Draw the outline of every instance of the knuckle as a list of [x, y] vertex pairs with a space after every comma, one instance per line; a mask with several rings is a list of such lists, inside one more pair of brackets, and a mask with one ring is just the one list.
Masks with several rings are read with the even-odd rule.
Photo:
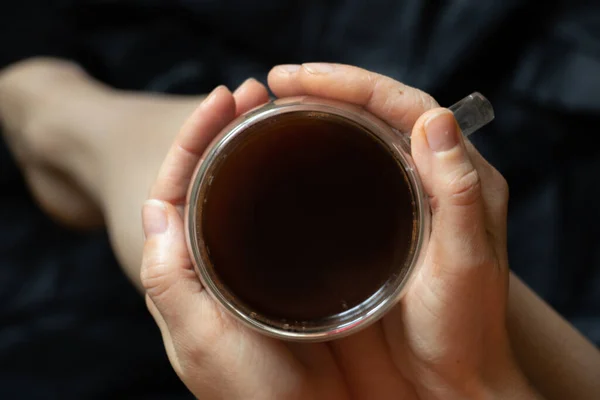
[[481, 197], [481, 185], [480, 176], [477, 170], [471, 167], [457, 174], [457, 176], [451, 179], [448, 184], [449, 198], [453, 205], [462, 206], [468, 206], [477, 203]]
[[169, 277], [169, 266], [167, 262], [156, 254], [145, 254], [142, 262], [142, 266], [140, 270], [140, 280], [145, 291], [153, 298], [162, 297], [168, 290], [171, 285]]
[[368, 71], [367, 71], [366, 75], [366, 79], [368, 83], [367, 88], [366, 95], [364, 103], [366, 108], [371, 108], [378, 97], [378, 92], [380, 88], [381, 80], [381, 75]]
[[466, 257], [461, 266], [461, 267], [467, 271], [490, 271], [495, 269], [496, 262], [495, 258], [491, 256], [490, 251], [486, 248], [480, 248], [478, 249], [474, 249], [470, 255], [470, 257]]
[[399, 123], [407, 129], [411, 129], [417, 120], [423, 113], [439, 106], [433, 97], [426, 93], [418, 89], [413, 88], [409, 86], [403, 85], [400, 90], [402, 97], [401, 101], [405, 105], [401, 108], [404, 110], [401, 115], [398, 115]]
[[487, 247], [469, 245], [456, 248], [451, 254], [440, 254], [434, 269], [434, 282], [441, 292], [464, 292], [465, 288], [472, 284], [471, 278], [486, 276], [498, 270], [498, 261]]
[[416, 93], [415, 100], [417, 106], [424, 111], [434, 108], [438, 107], [438, 103], [437, 102], [432, 96], [427, 93], [420, 90], [416, 89]]

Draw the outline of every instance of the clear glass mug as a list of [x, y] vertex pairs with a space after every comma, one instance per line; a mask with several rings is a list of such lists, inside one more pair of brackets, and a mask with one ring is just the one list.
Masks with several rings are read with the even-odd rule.
[[[204, 288], [232, 316], [247, 326], [275, 338], [299, 341], [321, 341], [335, 339], [363, 329], [380, 318], [399, 301], [425, 254], [430, 233], [430, 206], [411, 156], [409, 135], [398, 131], [362, 108], [341, 102], [311, 97], [277, 99], [234, 120], [215, 138], [202, 157], [192, 178], [185, 210], [186, 238], [191, 259]], [[464, 135], [467, 136], [495, 118], [490, 104], [480, 93], [474, 93], [450, 107]], [[328, 234], [322, 231], [319, 217], [340, 228]], [[349, 207], [338, 221], [330, 216], [338, 212], [336, 204]], [[311, 203], [312, 211], [298, 214], [298, 203]], [[284, 186], [291, 195], [277, 197], [277, 185]], [[398, 206], [385, 202], [395, 192]], [[369, 220], [380, 220], [382, 233]], [[345, 238], [335, 245], [329, 245], [338, 235]], [[329, 208], [318, 209], [323, 198]], [[306, 245], [312, 249], [300, 259]], [[267, 202], [262, 213], [255, 211]], [[341, 260], [350, 260], [346, 269]], [[362, 242], [369, 250], [361, 252]], [[319, 235], [314, 244], [308, 240]], [[309, 223], [312, 230], [302, 230]], [[312, 171], [303, 175], [297, 171]], [[353, 298], [348, 304], [343, 298]], [[271, 223], [271, 231], [264, 227]], [[334, 174], [323, 180], [333, 170]]]

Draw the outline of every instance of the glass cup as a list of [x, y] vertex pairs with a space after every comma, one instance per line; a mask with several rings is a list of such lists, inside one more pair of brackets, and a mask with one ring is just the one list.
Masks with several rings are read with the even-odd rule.
[[[242, 115], [227, 126], [213, 141], [198, 164], [189, 189], [185, 214], [187, 245], [196, 271], [204, 287], [227, 312], [249, 327], [276, 338], [299, 341], [324, 341], [344, 336], [366, 327], [380, 318], [399, 301], [425, 254], [430, 233], [430, 208], [410, 152], [410, 136], [395, 129], [362, 108], [341, 102], [311, 97], [280, 98]], [[493, 120], [493, 108], [481, 94], [474, 93], [450, 107], [465, 136]]]

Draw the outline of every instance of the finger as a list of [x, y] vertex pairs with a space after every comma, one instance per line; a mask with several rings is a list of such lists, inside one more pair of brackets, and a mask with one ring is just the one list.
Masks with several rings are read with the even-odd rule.
[[337, 364], [331, 351], [327, 343], [309, 343], [289, 342], [285, 344], [292, 355], [302, 366], [305, 374], [310, 381], [315, 393], [320, 393], [322, 399], [329, 399], [338, 398], [340, 393], [344, 393], [347, 389], [344, 384], [344, 376]]
[[[406, 359], [446, 362], [447, 357], [464, 357], [463, 350], [473, 343], [464, 340], [464, 327], [470, 327], [472, 333], [482, 326], [480, 309], [490, 306], [490, 293], [496, 293], [499, 273], [493, 249], [490, 245], [480, 175], [471, 158], [461, 132], [452, 113], [448, 109], [437, 108], [427, 112], [416, 122], [411, 135], [412, 154], [425, 191], [429, 197], [432, 211], [432, 230], [425, 261], [416, 274], [402, 303], [386, 316], [384, 326], [396, 365], [401, 366]], [[405, 328], [418, 325], [419, 329]], [[407, 348], [402, 343], [410, 343]]]
[[387, 344], [381, 324], [377, 323], [364, 330], [345, 338], [334, 341], [329, 344], [336, 359], [345, 376], [350, 392], [354, 394], [356, 399], [395, 399], [414, 398], [415, 394], [409, 382], [403, 378], [394, 364]]
[[253, 78], [250, 78], [237, 88], [233, 94], [236, 106], [236, 115], [241, 115], [248, 111], [269, 101], [269, 93], [264, 85]]
[[[203, 333], [207, 331], [218, 332], [222, 327], [215, 315], [217, 310], [212, 302], [205, 294], [199, 281], [196, 277], [187, 253], [181, 218], [176, 208], [171, 204], [157, 200], [148, 200], [143, 207], [143, 226], [146, 237], [140, 278], [147, 295], [149, 308], [160, 327], [169, 357], [177, 373], [186, 383], [199, 386], [203, 392], [214, 390], [224, 394], [230, 386], [221, 373], [222, 358], [228, 356], [227, 352], [217, 354], [211, 353], [211, 349], [220, 344], [218, 339], [230, 332], [221, 331], [219, 336], [214, 334], [209, 337]], [[205, 314], [206, 309], [214, 311], [209, 315]], [[227, 389], [218, 387], [226, 384]], [[207, 372], [211, 379], [205, 379]], [[190, 379], [190, 375], [198, 379]]]
[[160, 314], [165, 323], [171, 330], [181, 324], [198, 306], [198, 294], [202, 292], [202, 286], [195, 273], [187, 250], [182, 219], [176, 208], [167, 202], [152, 199], [147, 201], [143, 206], [142, 217], [144, 232], [146, 239], [144, 247], [140, 278], [148, 296]]
[[233, 96], [227, 88], [220, 86], [213, 91], [200, 105], [186, 122], [175, 139], [161, 167], [155, 184], [149, 197], [165, 201], [177, 206], [184, 205], [189, 183], [195, 168], [206, 148], [214, 137], [234, 118], [236, 105]]
[[416, 121], [425, 111], [438, 106], [437, 102], [428, 94], [385, 76], [356, 67], [338, 64], [318, 63], [312, 63], [301, 65], [290, 65], [278, 66], [272, 69], [268, 77], [269, 86], [276, 96], [281, 97], [308, 95], [333, 99], [359, 105], [384, 120], [397, 129], [407, 132], [411, 129]]
[[430, 200], [433, 215], [432, 224], [432, 241], [437, 259], [432, 261], [441, 266], [445, 273], [453, 274], [479, 266], [489, 260], [487, 230], [479, 172], [475, 167], [468, 153], [460, 130], [452, 113], [446, 109], [435, 109], [424, 114], [415, 125], [412, 134], [412, 152], [416, 166]]

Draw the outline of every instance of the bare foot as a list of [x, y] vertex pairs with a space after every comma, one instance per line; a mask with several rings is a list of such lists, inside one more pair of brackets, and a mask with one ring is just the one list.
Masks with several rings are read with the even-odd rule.
[[[128, 216], [118, 210], [137, 215], [173, 138], [186, 118], [201, 101], [202, 96], [169, 96], [131, 93], [115, 90], [95, 80], [75, 64], [60, 59], [36, 58], [18, 63], [0, 72], [0, 116], [6, 140], [22, 170], [33, 195], [43, 210], [60, 223], [75, 228], [92, 228], [103, 224], [116, 225], [115, 219], [128, 220]], [[118, 193], [130, 193], [126, 197]]]
[[[139, 270], [143, 240], [141, 228], [141, 209], [174, 138], [184, 123], [201, 102], [204, 96], [179, 96], [119, 91], [97, 82], [74, 64], [56, 59], [32, 59], [15, 65], [0, 72], [0, 120], [4, 123], [6, 139], [23, 171], [33, 194], [44, 210], [60, 223], [79, 228], [90, 228], [106, 222], [114, 252], [125, 272], [132, 281], [139, 285]], [[266, 88], [255, 80], [249, 80], [236, 91], [234, 97], [238, 114], [266, 102], [269, 96]]]
[[53, 218], [62, 223], [76, 228], [89, 228], [102, 224], [103, 219], [98, 205], [84, 188], [61, 168], [61, 154], [75, 152], [74, 143], [67, 140], [57, 119], [69, 112], [75, 113], [82, 106], [71, 102], [74, 97], [79, 98], [83, 91], [100, 91], [100, 86], [94, 82], [76, 65], [68, 62], [50, 59], [32, 59], [14, 65], [0, 72], [0, 120], [3, 126], [3, 132], [7, 142], [22, 170], [33, 195], [42, 208]]

